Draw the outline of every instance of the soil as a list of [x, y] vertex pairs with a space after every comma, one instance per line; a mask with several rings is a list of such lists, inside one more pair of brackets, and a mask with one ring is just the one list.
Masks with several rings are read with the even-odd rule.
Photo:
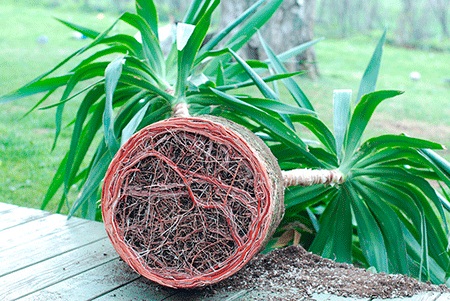
[[211, 294], [246, 290], [270, 292], [272, 296], [270, 300], [297, 300], [310, 297], [314, 293], [327, 293], [343, 297], [380, 298], [409, 297], [422, 292], [434, 292], [449, 293], [450, 289], [443, 285], [438, 286], [416, 280], [403, 275], [396, 275], [380, 273], [373, 273], [349, 264], [337, 263], [308, 252], [300, 246], [292, 246], [283, 249], [279, 249], [267, 254], [259, 254], [245, 267], [235, 275], [207, 289]]

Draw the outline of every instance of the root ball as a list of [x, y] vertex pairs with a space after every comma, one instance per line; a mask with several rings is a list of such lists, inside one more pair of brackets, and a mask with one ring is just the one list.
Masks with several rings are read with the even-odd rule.
[[166, 286], [178, 288], [192, 288], [214, 283], [226, 278], [240, 270], [267, 243], [283, 215], [283, 185], [277, 161], [265, 144], [248, 129], [221, 118], [208, 116], [204, 117], [173, 118], [150, 125], [137, 133], [124, 144], [112, 161], [105, 178], [102, 195], [102, 213], [107, 232], [115, 248], [124, 261], [146, 278]]

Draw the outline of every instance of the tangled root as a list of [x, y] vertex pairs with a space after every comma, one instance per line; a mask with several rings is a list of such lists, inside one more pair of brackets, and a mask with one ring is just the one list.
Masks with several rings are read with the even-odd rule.
[[248, 130], [229, 121], [214, 117], [191, 118], [174, 118], [151, 125], [134, 135], [121, 149], [113, 160], [105, 178], [102, 197], [102, 210], [106, 229], [114, 246], [123, 259], [138, 272], [149, 279], [170, 287], [190, 288], [217, 282], [237, 272], [261, 249], [273, 233], [283, 214], [283, 189], [280, 171], [275, 158], [261, 140]]

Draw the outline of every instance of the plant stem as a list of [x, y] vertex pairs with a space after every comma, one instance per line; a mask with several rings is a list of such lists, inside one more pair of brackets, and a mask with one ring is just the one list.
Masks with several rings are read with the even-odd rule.
[[190, 117], [189, 110], [188, 112], [188, 107], [186, 102], [180, 102], [173, 106], [172, 115], [172, 117], [181, 117], [185, 118]]
[[311, 186], [317, 184], [324, 184], [329, 185], [342, 184], [344, 181], [344, 176], [340, 170], [322, 170], [300, 169], [293, 169], [295, 170], [282, 171], [283, 181], [285, 187], [292, 186]]

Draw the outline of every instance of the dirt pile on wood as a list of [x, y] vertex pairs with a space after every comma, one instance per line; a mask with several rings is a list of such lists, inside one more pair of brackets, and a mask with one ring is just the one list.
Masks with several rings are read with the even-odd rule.
[[268, 254], [261, 254], [257, 256], [242, 270], [228, 279], [207, 289], [212, 292], [248, 290], [257, 291], [272, 291], [273, 300], [297, 300], [301, 297], [307, 297], [315, 293], [327, 293], [347, 297], [374, 297], [381, 298], [404, 297], [411, 296], [421, 292], [431, 291], [436, 292], [450, 292], [450, 289], [442, 285], [438, 286], [427, 283], [420, 282], [414, 279], [401, 275], [392, 275], [381, 273], [372, 273], [364, 269], [357, 268], [352, 265], [335, 262], [305, 251], [302, 247], [289, 247], [282, 249], [276, 250]]

